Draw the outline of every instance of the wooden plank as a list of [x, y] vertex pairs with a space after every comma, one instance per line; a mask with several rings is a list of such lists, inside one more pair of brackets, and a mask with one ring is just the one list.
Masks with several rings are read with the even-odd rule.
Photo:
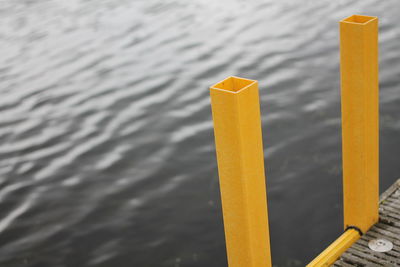
[[[400, 178], [380, 196], [380, 221], [372, 227], [355, 243], [347, 250], [340, 257], [332, 266], [340, 267], [359, 266], [400, 266], [400, 184]], [[391, 241], [393, 244], [393, 248], [390, 252], [383, 253], [372, 251], [368, 246], [369, 241], [377, 238], [382, 238]]]
[[338, 267], [342, 266], [340, 267], [350, 267], [355, 266], [344, 261], [342, 260], [344, 259], [341, 259], [335, 263], [334, 266]]
[[[369, 233], [367, 234], [366, 234], [364, 238], [360, 239], [360, 242], [358, 243], [365, 251], [365, 249], [369, 250], [368, 243], [370, 239], [372, 239], [377, 238], [382, 236], [378, 235], [370, 235]], [[389, 255], [399, 259], [400, 261], [400, 252], [393, 249], [389, 252], [384, 253], [386, 254], [387, 253]], [[371, 252], [377, 254], [381, 254], [383, 253], [375, 252]]]
[[400, 220], [400, 213], [398, 209], [388, 206], [381, 206], [380, 209], [381, 210], [388, 216], [389, 216], [397, 220]]
[[[371, 251], [368, 246], [368, 242], [363, 241], [363, 242], [356, 242], [352, 248], [353, 250], [357, 250], [359, 253], [368, 255], [372, 257], [379, 262], [383, 261], [382, 260], [386, 261], [390, 261], [392, 263], [400, 263], [400, 259], [398, 257], [397, 259], [396, 253], [383, 253]], [[361, 243], [364, 243], [362, 246]]]
[[398, 179], [395, 183], [390, 186], [385, 192], [381, 194], [380, 199], [381, 202], [388, 198], [388, 197], [394, 193], [394, 191], [395, 191], [400, 188], [400, 179]]

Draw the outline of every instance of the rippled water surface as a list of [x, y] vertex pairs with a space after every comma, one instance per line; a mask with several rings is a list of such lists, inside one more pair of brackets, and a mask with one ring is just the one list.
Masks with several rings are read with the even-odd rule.
[[341, 160], [338, 21], [354, 13], [380, 16], [381, 192], [400, 176], [399, 154], [400, 146], [400, 25], [399, 21], [400, 5], [397, 0], [383, 1], [212, 1], [208, 0], [142, 1], [112, 0], [104, 1], [18, 1], [0, 1], [0, 266], [63, 267], [99, 266], [110, 267], [202, 266], [214, 267], [227, 266], [208, 88], [212, 84], [230, 75], [259, 80], [268, 190], [273, 259], [275, 266], [303, 266], [341, 233]]

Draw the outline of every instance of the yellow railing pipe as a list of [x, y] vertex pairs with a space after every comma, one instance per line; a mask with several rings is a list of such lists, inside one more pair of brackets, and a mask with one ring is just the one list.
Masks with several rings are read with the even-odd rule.
[[340, 21], [340, 45], [341, 79], [342, 125], [342, 134], [344, 217], [344, 228], [354, 226], [365, 232], [378, 221], [379, 197], [379, 100], [378, 77], [378, 17], [354, 15]]
[[234, 77], [230, 77], [210, 87], [210, 90], [219, 176], [228, 262], [230, 267], [271, 267], [271, 262], [266, 191], [260, 112], [260, 108], [257, 81]]
[[307, 265], [307, 267], [314, 267], [331, 266], [340, 256], [343, 253], [355, 242], [359, 239], [360, 235], [358, 231], [354, 229], [349, 229], [346, 231], [327, 248], [312, 261], [312, 262]]

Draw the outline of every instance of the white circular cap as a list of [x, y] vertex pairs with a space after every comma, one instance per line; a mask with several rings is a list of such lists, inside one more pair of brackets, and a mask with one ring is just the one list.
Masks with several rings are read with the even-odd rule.
[[368, 245], [371, 250], [378, 252], [387, 252], [393, 249], [393, 245], [392, 242], [389, 241], [384, 239], [374, 239], [369, 241]]

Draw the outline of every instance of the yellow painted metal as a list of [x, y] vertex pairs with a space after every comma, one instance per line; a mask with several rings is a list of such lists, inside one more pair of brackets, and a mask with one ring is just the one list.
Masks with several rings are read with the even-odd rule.
[[270, 248], [264, 163], [260, 114], [260, 108], [257, 81], [234, 77], [230, 77], [210, 87], [212, 109], [220, 185], [228, 261], [230, 267], [267, 267], [271, 266]]
[[378, 74], [378, 17], [354, 15], [340, 21], [340, 49], [341, 71], [342, 129], [343, 177], [344, 215], [344, 227], [355, 226], [365, 232], [378, 221], [379, 195], [379, 101]]
[[340, 256], [343, 253], [355, 242], [359, 239], [360, 235], [355, 229], [349, 229], [346, 231], [318, 256], [310, 263], [306, 267], [314, 267], [331, 266]]

